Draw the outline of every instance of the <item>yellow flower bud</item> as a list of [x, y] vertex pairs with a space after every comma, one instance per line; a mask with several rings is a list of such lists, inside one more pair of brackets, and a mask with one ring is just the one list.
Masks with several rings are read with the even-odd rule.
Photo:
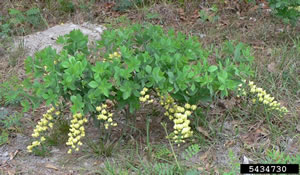
[[192, 110], [196, 110], [197, 108], [197, 106], [196, 105], [192, 105], [191, 108]]
[[83, 120], [79, 120], [78, 123], [79, 124], [81, 125], [85, 122]]
[[191, 105], [187, 103], [186, 105], [185, 103], [185, 108], [188, 109], [192, 108], [191, 107]]
[[182, 134], [185, 134], [189, 132], [190, 131], [190, 127], [185, 127], [184, 129], [183, 127]]
[[257, 92], [259, 93], [262, 92], [262, 88], [257, 88], [256, 91]]
[[97, 108], [96, 106], [96, 111], [100, 112], [102, 108], [99, 106]]
[[70, 148], [67, 153], [70, 154], [72, 153], [72, 150]]
[[169, 111], [170, 113], [174, 113], [175, 112], [173, 108], [170, 108]]
[[103, 114], [107, 114], [107, 112], [104, 108], [101, 112]]
[[185, 111], [185, 113], [188, 117], [189, 116], [191, 115], [191, 111], [187, 111], [189, 110]]
[[76, 129], [80, 127], [80, 126], [77, 122], [74, 126], [75, 129], [76, 127]]
[[41, 137], [41, 139], [40, 139], [42, 142], [46, 140], [45, 137]]
[[140, 95], [144, 96], [145, 95], [145, 91], [141, 91], [140, 94]]

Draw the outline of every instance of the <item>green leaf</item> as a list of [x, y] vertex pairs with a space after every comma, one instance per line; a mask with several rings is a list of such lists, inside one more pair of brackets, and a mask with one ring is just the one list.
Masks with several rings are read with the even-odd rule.
[[152, 75], [154, 79], [156, 82], [157, 83], [158, 83], [162, 80], [164, 79], [163, 74], [163, 72], [161, 72], [159, 67], [155, 67], [153, 70]]
[[122, 91], [122, 96], [123, 100], [125, 100], [129, 98], [132, 92], [133, 83], [129, 81], [127, 81], [120, 87], [121, 93]]
[[100, 82], [98, 89], [102, 92], [100, 93], [102, 93], [107, 97], [109, 97], [110, 89], [112, 88], [112, 84], [107, 80], [106, 79], [102, 79]]
[[92, 88], [97, 88], [99, 86], [97, 82], [95, 81], [91, 81], [88, 85]]
[[145, 67], [146, 72], [149, 74], [151, 73], [152, 69], [152, 67], [148, 65]]
[[29, 110], [30, 106], [30, 104], [28, 100], [23, 100], [22, 99], [21, 104], [23, 108], [23, 112], [27, 112]]
[[208, 68], [208, 72], [212, 73], [213, 72], [217, 70], [219, 68], [217, 66], [213, 65]]
[[69, 61], [65, 61], [61, 63], [61, 66], [64, 68], [69, 68], [70, 66], [70, 65]]

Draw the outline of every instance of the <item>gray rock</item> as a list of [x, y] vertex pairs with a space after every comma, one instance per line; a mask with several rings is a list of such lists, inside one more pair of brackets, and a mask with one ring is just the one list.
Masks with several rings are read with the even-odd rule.
[[56, 43], [56, 39], [60, 36], [62, 36], [69, 33], [73, 30], [76, 29], [80, 29], [84, 34], [89, 36], [88, 37], [90, 42], [92, 41], [99, 40], [101, 39], [101, 35], [104, 29], [104, 26], [86, 23], [79, 25], [71, 23], [65, 23], [67, 24], [58, 25], [50, 28], [44, 31], [35, 33], [21, 38], [18, 38], [15, 42], [15, 46], [17, 46], [21, 43], [26, 48], [27, 52], [26, 51], [26, 56], [33, 56], [35, 52], [36, 52], [50, 46], [58, 50], [59, 52], [62, 48], [62, 45], [60, 45]]

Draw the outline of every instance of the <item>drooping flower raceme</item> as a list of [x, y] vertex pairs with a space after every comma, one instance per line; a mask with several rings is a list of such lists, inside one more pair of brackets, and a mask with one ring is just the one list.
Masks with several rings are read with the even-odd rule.
[[165, 116], [169, 117], [169, 119], [173, 121], [174, 124], [173, 129], [174, 127], [173, 136], [170, 138], [174, 140], [174, 142], [180, 144], [185, 142], [184, 138], [185, 139], [190, 137], [193, 135], [193, 131], [191, 130], [190, 123], [191, 123], [188, 117], [192, 115], [192, 111], [196, 110], [197, 106], [195, 105], [191, 105], [187, 103], [183, 107], [176, 104], [174, 99], [169, 95], [168, 94], [166, 98], [158, 92], [159, 93], [157, 93], [160, 98], [160, 104], [164, 107], [166, 111], [164, 114]]
[[141, 96], [139, 98], [140, 102], [149, 103], [153, 103], [154, 101], [148, 93], [147, 95], [148, 89], [149, 88], [143, 88], [143, 89], [140, 93]]
[[111, 126], [117, 126], [117, 123], [112, 121], [114, 120], [111, 118], [113, 117], [113, 113], [111, 113], [108, 109], [108, 108], [107, 104], [103, 104], [100, 106], [96, 107], [96, 111], [100, 113], [100, 114], [97, 115], [97, 119], [99, 120], [103, 120], [104, 121], [104, 125], [105, 129], [108, 129], [110, 125]]
[[[269, 94], [262, 88], [261, 88], [256, 85], [255, 85], [253, 81], [249, 81], [249, 83], [247, 84], [249, 88], [249, 93], [253, 95], [255, 97], [253, 98], [252, 99], [252, 103], [261, 103], [267, 106], [267, 109], [272, 110], [274, 110], [283, 113], [287, 113], [288, 111], [286, 107], [280, 105], [280, 103], [276, 101], [274, 97], [273, 97]], [[238, 90], [243, 93], [241, 94], [245, 96], [247, 95], [246, 88], [242, 88], [242, 86], [244, 85], [240, 84]], [[246, 81], [242, 81], [245, 83], [246, 83]]]
[[82, 145], [81, 138], [85, 136], [85, 130], [84, 125], [88, 120], [80, 113], [76, 113], [78, 114], [73, 115], [73, 117], [71, 121], [70, 130], [69, 135], [68, 133], [69, 138], [66, 144], [67, 145], [72, 147], [68, 150], [69, 155], [70, 154], [72, 153], [72, 150], [79, 151], [79, 147]]
[[27, 148], [28, 152], [32, 152], [32, 149], [35, 147], [39, 146], [43, 142], [46, 140], [44, 135], [43, 135], [49, 128], [53, 128], [53, 124], [54, 120], [53, 114], [55, 114], [57, 117], [60, 113], [59, 111], [55, 112], [55, 108], [53, 107], [52, 107], [46, 112], [48, 113], [43, 114], [43, 118], [39, 121], [36, 127], [33, 132], [32, 137], [34, 138], [38, 138], [37, 140], [33, 141], [31, 145], [27, 146]]

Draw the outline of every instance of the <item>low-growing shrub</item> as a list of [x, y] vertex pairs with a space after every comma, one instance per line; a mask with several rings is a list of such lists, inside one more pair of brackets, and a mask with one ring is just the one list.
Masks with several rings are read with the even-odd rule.
[[273, 11], [275, 15], [281, 18], [285, 22], [289, 23], [296, 24], [300, 16], [300, 1], [298, 0], [268, 0], [269, 4]]
[[126, 28], [109, 30], [105, 31], [98, 45], [100, 56], [94, 64], [89, 59], [90, 53], [87, 46], [88, 39], [80, 31], [76, 30], [65, 36], [58, 39], [59, 42], [65, 45], [63, 50], [59, 53], [50, 47], [36, 53], [34, 58], [28, 57], [25, 62], [26, 72], [28, 77], [24, 82], [25, 89], [32, 94], [23, 104], [32, 104], [36, 107], [44, 101], [52, 106], [43, 117], [34, 131], [33, 136], [38, 139], [28, 148], [31, 150], [45, 140], [44, 133], [53, 127], [53, 121], [61, 115], [61, 107], [71, 103], [70, 109], [73, 114], [71, 121], [69, 137], [67, 144], [70, 148], [69, 154], [73, 149], [77, 151], [82, 143], [80, 139], [86, 135], [84, 125], [87, 121], [87, 116], [91, 117], [101, 125], [97, 125], [106, 129], [112, 126], [118, 126], [114, 118], [116, 109], [128, 109], [132, 113], [138, 110], [142, 103], [160, 103], [165, 109], [165, 115], [174, 122], [174, 131], [168, 136], [176, 143], [182, 143], [192, 135], [191, 120], [199, 102], [210, 101], [216, 97], [227, 97], [231, 91], [236, 91], [242, 81], [251, 75], [251, 63], [253, 59], [249, 47], [243, 44], [236, 45], [231, 42], [227, 43], [228, 48], [223, 51], [227, 52], [223, 54], [217, 53], [218, 57], [215, 65], [211, 64], [209, 59], [210, 52], [202, 48], [197, 38], [187, 36], [179, 32], [177, 34], [173, 29], [166, 32], [159, 26], [151, 25], [140, 25], [136, 24]]
[[33, 7], [23, 12], [19, 10], [12, 8], [8, 10], [9, 14], [10, 15], [4, 16], [0, 16], [0, 37], [7, 37], [13, 35], [21, 35], [29, 33], [34, 29], [39, 29], [43, 28], [47, 26], [47, 24], [43, 17], [39, 8], [37, 8]]

